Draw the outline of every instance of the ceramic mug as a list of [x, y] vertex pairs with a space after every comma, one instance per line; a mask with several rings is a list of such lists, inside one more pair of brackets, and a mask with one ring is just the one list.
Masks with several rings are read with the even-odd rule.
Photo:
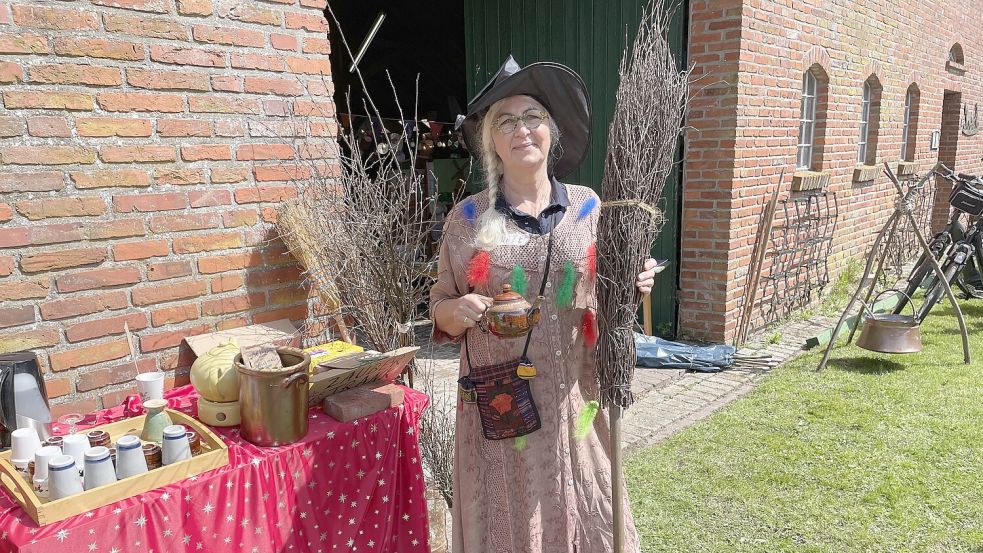
[[41, 441], [37, 431], [32, 428], [22, 428], [14, 430], [11, 434], [11, 460], [19, 472], [26, 476], [29, 462], [33, 459], [37, 450], [41, 448]]
[[96, 446], [88, 449], [85, 454], [85, 462], [84, 489], [87, 490], [115, 482], [117, 481], [117, 476], [110, 455], [109, 448], [102, 446]]
[[116, 447], [117, 451], [116, 470], [117, 478], [121, 480], [128, 477], [147, 472], [148, 468], [139, 437], [131, 435], [127, 435], [118, 439]]
[[171, 425], [163, 429], [162, 458], [163, 465], [167, 465], [191, 458], [192, 456], [186, 428], [181, 425]]
[[49, 477], [48, 482], [50, 499], [54, 500], [65, 498], [83, 491], [82, 481], [78, 476], [75, 459], [68, 455], [59, 455], [50, 460], [48, 465]]
[[142, 403], [154, 399], [163, 400], [164, 382], [164, 372], [160, 371], [145, 373], [140, 373], [135, 378]]
[[73, 457], [76, 461], [76, 466], [80, 476], [84, 470], [83, 464], [85, 453], [90, 447], [88, 437], [82, 434], [72, 434], [64, 436], [62, 446], [62, 450], [65, 454]]

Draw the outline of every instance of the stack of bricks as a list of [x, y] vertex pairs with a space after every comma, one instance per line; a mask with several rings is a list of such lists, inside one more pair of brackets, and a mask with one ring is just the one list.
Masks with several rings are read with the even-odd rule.
[[[302, 322], [307, 316], [307, 296], [300, 268], [278, 240], [273, 227], [277, 203], [296, 196], [299, 184], [313, 173], [330, 176], [340, 171], [332, 152], [336, 131], [324, 0], [274, 0], [268, 3], [213, 0], [80, 0], [73, 2], [0, 2], [0, 352], [30, 349], [40, 353], [48, 391], [58, 413], [114, 406], [135, 390], [134, 374], [159, 368], [168, 373], [170, 386], [185, 383], [193, 355], [182, 340], [185, 336], [285, 318]], [[135, 337], [136, 359], [132, 362], [123, 332], [126, 323]]]

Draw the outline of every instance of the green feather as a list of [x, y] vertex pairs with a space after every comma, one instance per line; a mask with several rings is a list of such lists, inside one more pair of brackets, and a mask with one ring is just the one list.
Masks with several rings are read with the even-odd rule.
[[516, 450], [521, 452], [526, 448], [528, 444], [526, 436], [520, 436], [515, 439], [514, 446]]
[[511, 274], [511, 282], [512, 290], [520, 295], [524, 296], [527, 288], [527, 278], [524, 270], [521, 265], [515, 265]]
[[576, 275], [572, 261], [567, 261], [564, 266], [564, 272], [561, 283], [556, 292], [555, 300], [558, 307], [572, 307], [573, 303], [573, 297], [574, 287], [576, 280]]
[[593, 423], [599, 410], [599, 405], [597, 401], [592, 400], [587, 402], [583, 410], [578, 417], [575, 434], [578, 440], [583, 440], [588, 434], [593, 427]]

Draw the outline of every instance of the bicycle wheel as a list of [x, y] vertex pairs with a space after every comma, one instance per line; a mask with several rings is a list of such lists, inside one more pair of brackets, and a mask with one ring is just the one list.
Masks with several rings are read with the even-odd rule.
[[[930, 290], [926, 294], [923, 302], [917, 313], [917, 321], [922, 322], [932, 309], [939, 301], [945, 293], [943, 286], [941, 282], [936, 281]], [[945, 276], [947, 282], [951, 284], [957, 275], [965, 264], [965, 257], [962, 262], [954, 260], [954, 257], [949, 257], [941, 267]]]

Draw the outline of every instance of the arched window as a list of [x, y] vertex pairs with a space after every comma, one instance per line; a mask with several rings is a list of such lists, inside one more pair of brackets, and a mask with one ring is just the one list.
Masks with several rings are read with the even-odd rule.
[[803, 74], [801, 103], [800, 108], [800, 121], [797, 147], [796, 168], [802, 170], [819, 170], [821, 165], [825, 131], [828, 77], [820, 65], [815, 64]]
[[960, 65], [964, 65], [964, 56], [962, 47], [959, 43], [955, 43], [950, 49], [948, 59], [949, 62], [955, 63]]
[[876, 161], [877, 137], [878, 139], [881, 89], [880, 83], [876, 76], [872, 75], [864, 82], [861, 109], [861, 115], [857, 162], [861, 164], [874, 165]]
[[918, 118], [919, 96], [919, 90], [916, 84], [912, 83], [908, 88], [905, 97], [903, 126], [901, 150], [901, 160], [909, 162], [914, 161], [915, 154]]

